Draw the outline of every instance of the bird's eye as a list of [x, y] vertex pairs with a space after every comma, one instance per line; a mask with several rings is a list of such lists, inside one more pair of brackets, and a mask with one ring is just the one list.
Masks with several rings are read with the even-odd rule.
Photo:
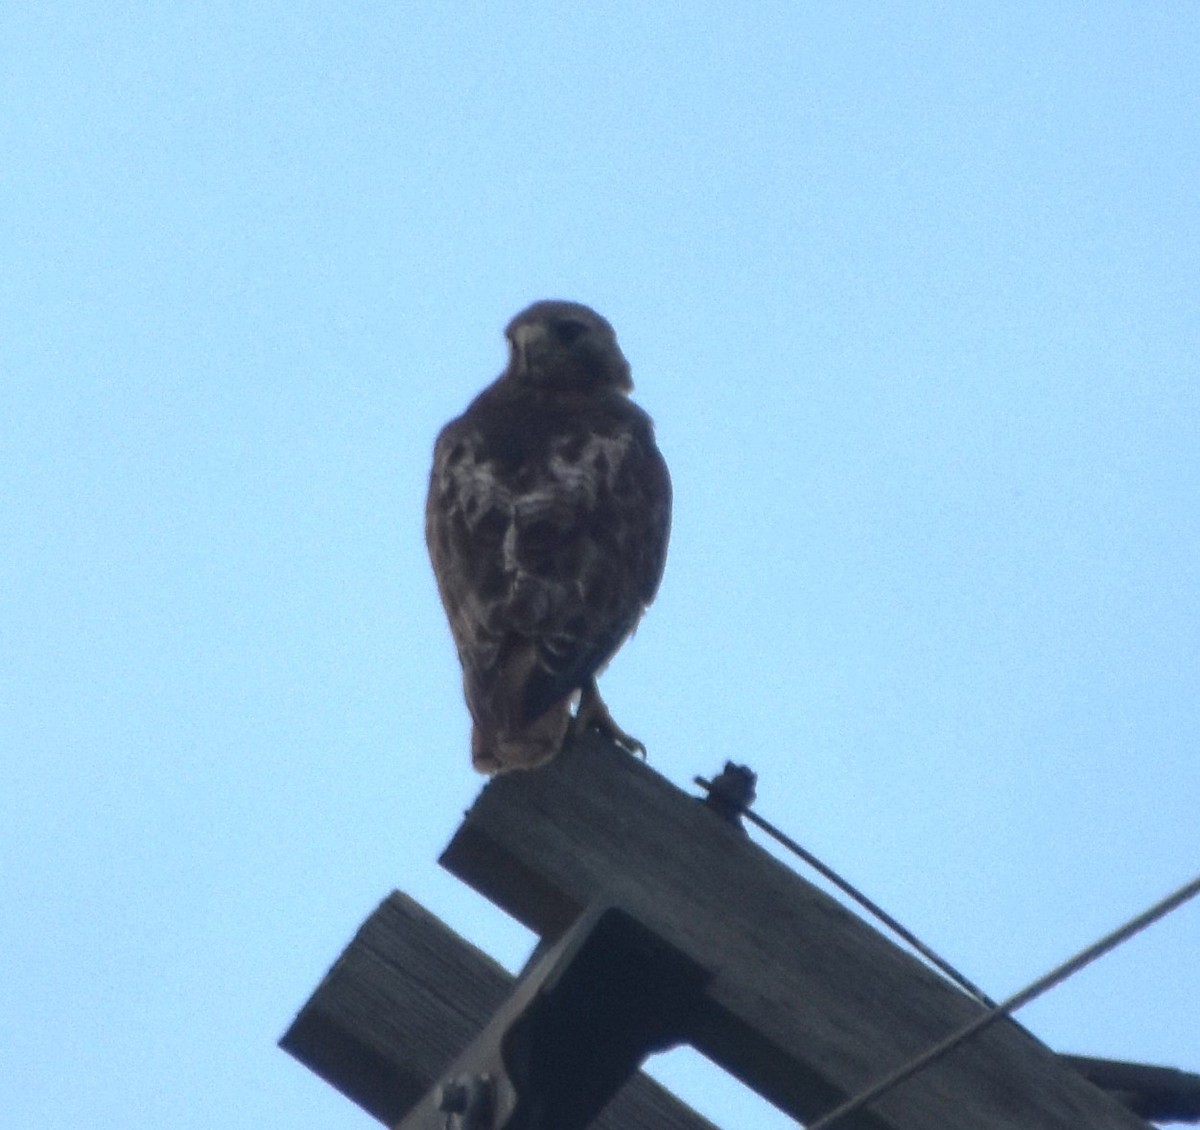
[[569, 345], [576, 341], [588, 328], [585, 323], [573, 320], [565, 320], [554, 323], [555, 333], [559, 340], [565, 344]]

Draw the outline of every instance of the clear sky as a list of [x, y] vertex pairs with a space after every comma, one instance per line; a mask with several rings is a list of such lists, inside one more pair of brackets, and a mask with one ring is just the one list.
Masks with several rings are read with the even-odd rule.
[[[651, 765], [682, 787], [733, 757], [759, 772], [759, 810], [846, 874], [995, 997], [1011, 992], [1200, 871], [1200, 14], [1193, 3], [258, 4], [218, 3], [6, 4], [0, 12], [0, 917], [0, 1105], [10, 1126], [365, 1128], [369, 1119], [274, 1045], [361, 921], [393, 887], [405, 890], [514, 969], [532, 939], [435, 862], [483, 781], [470, 770], [458, 672], [422, 544], [422, 503], [435, 431], [504, 365], [503, 323], [533, 298], [588, 301], [614, 322], [675, 478], [672, 550], [660, 598], [602, 683], [617, 720], [648, 743]], [[1053, 1048], [1200, 1069], [1200, 905], [1190, 905], [1020, 1016]], [[707, 1065], [677, 1054], [663, 1076], [728, 1130], [789, 1126]]]

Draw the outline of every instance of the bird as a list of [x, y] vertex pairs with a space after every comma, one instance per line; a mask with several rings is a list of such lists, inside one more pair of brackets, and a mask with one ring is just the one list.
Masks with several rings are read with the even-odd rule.
[[464, 697], [472, 720], [470, 749], [473, 768], [487, 775], [539, 767], [554, 758], [575, 734], [594, 729], [625, 750], [645, 756], [645, 745], [619, 728], [599, 693], [596, 678], [633, 631], [657, 593], [664, 570], [671, 525], [672, 482], [649, 415], [631, 400], [631, 370], [608, 320], [577, 301], [542, 300], [521, 311], [507, 324], [508, 361], [505, 370], [440, 431], [435, 443], [425, 513], [425, 536], [433, 571], [462, 668]]

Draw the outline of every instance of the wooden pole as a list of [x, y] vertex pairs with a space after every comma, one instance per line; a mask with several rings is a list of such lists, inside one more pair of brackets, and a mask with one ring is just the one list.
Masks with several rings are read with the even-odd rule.
[[[601, 899], [619, 906], [709, 974], [689, 1037], [698, 1049], [799, 1121], [812, 1121], [979, 1015], [982, 1007], [749, 841], [743, 832], [633, 758], [591, 734], [542, 770], [497, 778], [485, 788], [443, 856], [443, 865], [548, 940], [560, 937], [586, 906]], [[1016, 1023], [1006, 1019], [846, 1122], [846, 1130], [1144, 1130], [1146, 1124], [1076, 1074]]]
[[[413, 900], [396, 891], [369, 917], [283, 1036], [280, 1046], [386, 1126], [397, 1125], [448, 1072], [451, 1066], [507, 1002], [517, 981], [491, 958], [461, 938]], [[619, 1091], [593, 1124], [600, 1130], [718, 1130], [644, 1074], [637, 1074]]]

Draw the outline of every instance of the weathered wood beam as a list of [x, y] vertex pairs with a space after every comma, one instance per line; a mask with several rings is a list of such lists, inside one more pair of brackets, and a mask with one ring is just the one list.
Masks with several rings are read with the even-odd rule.
[[[793, 1117], [811, 1121], [977, 1016], [981, 1007], [747, 839], [743, 832], [633, 758], [590, 734], [544, 769], [498, 777], [485, 788], [441, 859], [447, 868], [548, 940], [560, 936], [586, 905], [601, 899], [621, 906], [711, 974], [690, 1040], [697, 1048]], [[1016, 1023], [1005, 1020], [891, 1093], [866, 1113], [847, 1118], [844, 1130], [1132, 1130], [1147, 1130], [1146, 1124], [1069, 1069]]]
[[1059, 1057], [1085, 1078], [1112, 1095], [1141, 1117], [1156, 1123], [1200, 1123], [1200, 1075], [1171, 1068], [1092, 1057], [1064, 1054]]
[[[444, 925], [416, 902], [396, 891], [369, 917], [281, 1039], [279, 1045], [382, 1123], [393, 1127], [414, 1107], [501, 1008], [517, 982], [506, 970]], [[718, 1130], [644, 1074], [637, 1074], [620, 1090], [594, 1123], [599, 1130]]]

